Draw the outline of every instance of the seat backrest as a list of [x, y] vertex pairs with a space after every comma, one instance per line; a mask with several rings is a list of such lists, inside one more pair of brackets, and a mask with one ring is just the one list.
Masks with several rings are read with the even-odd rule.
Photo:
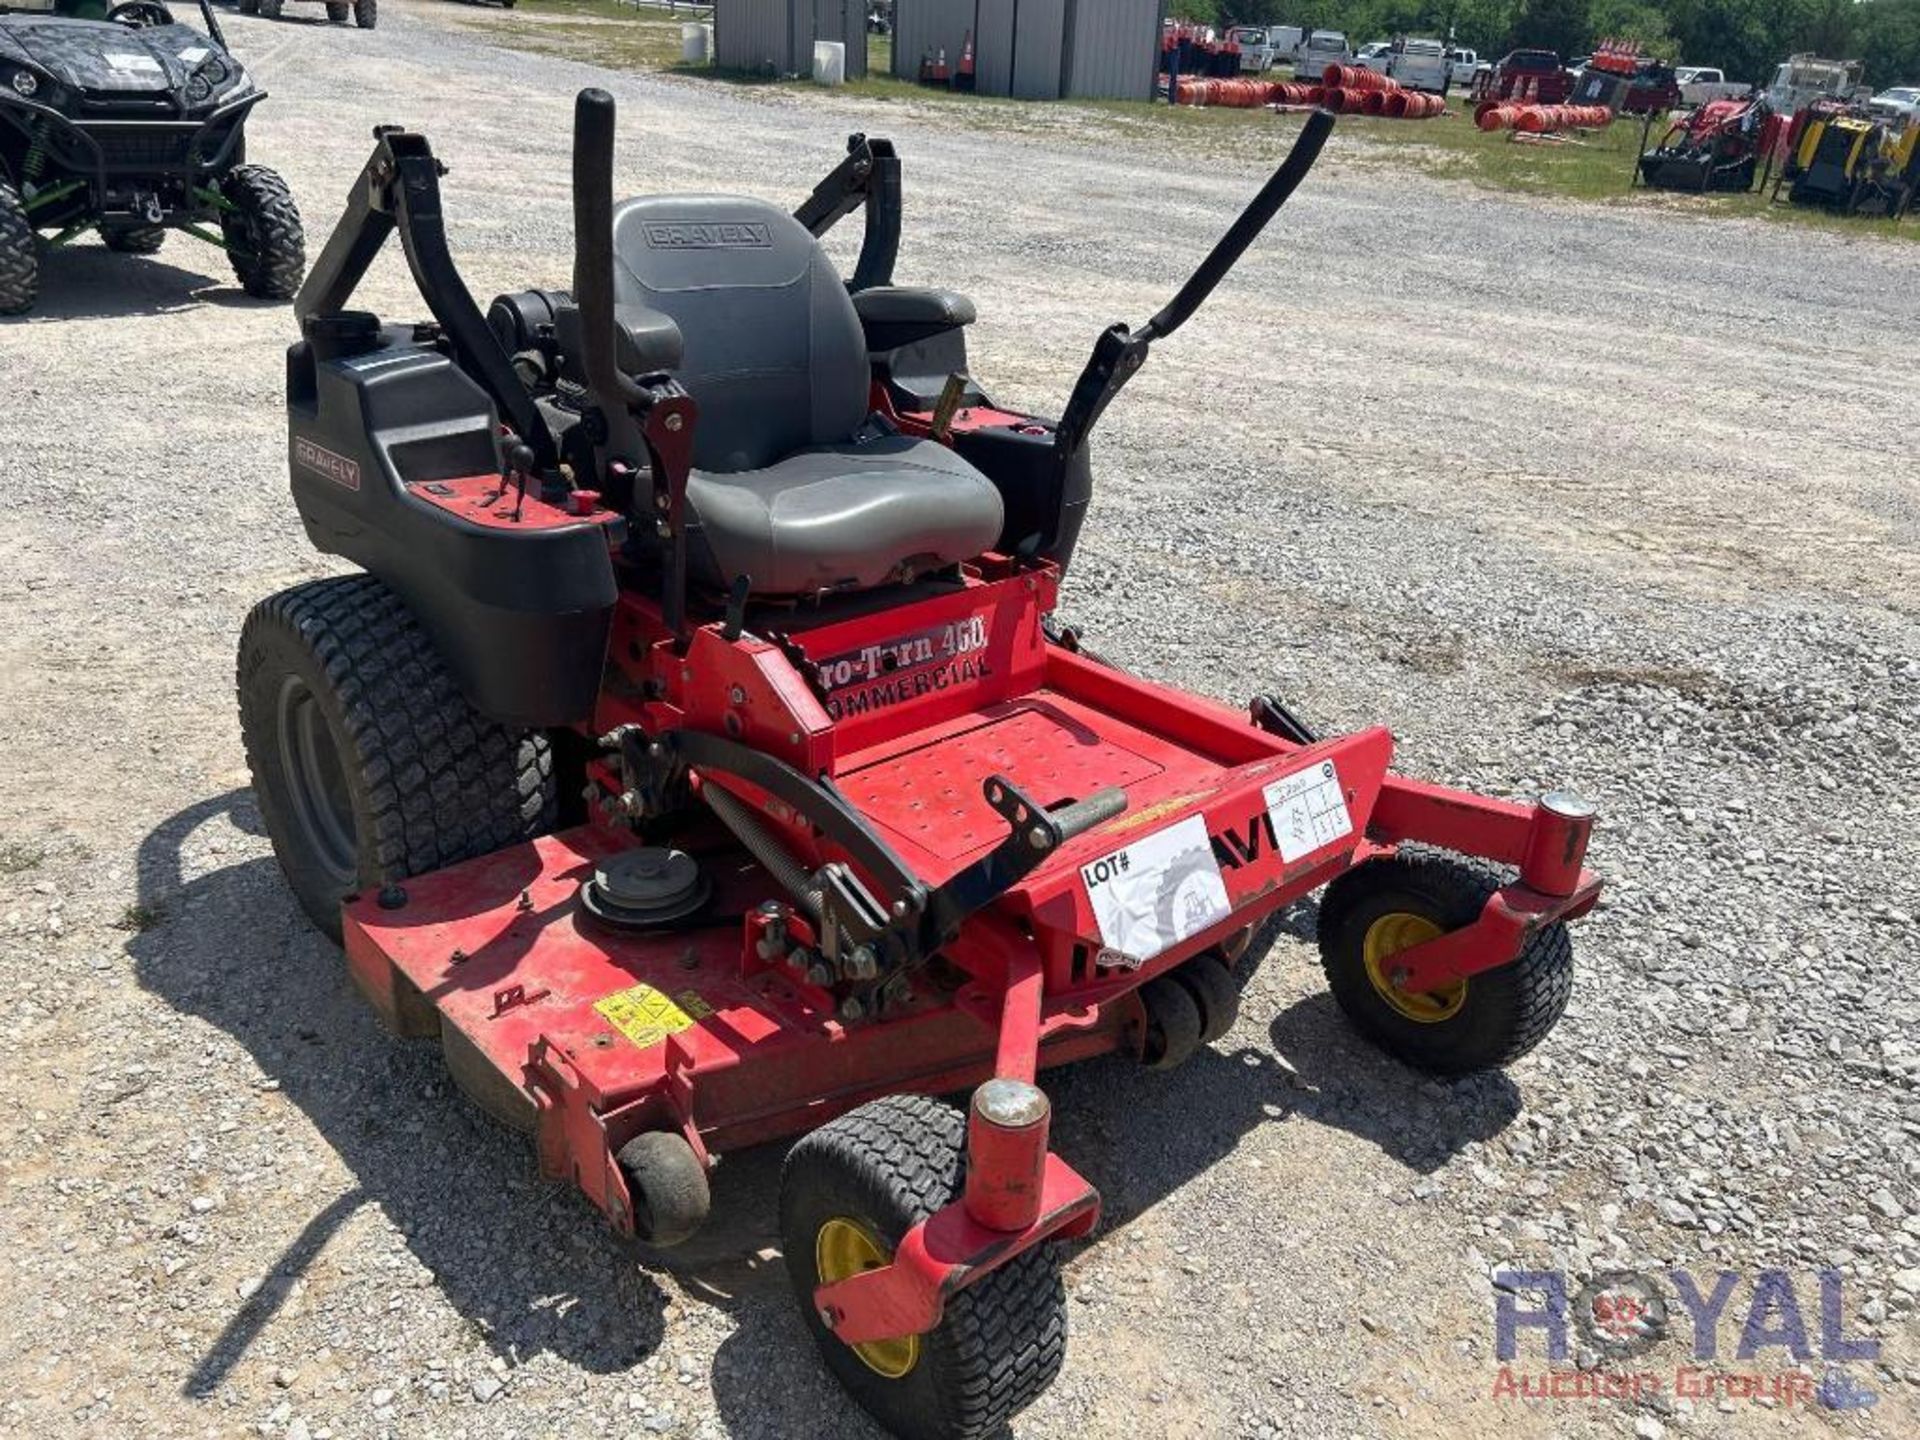
[[684, 361], [674, 373], [700, 407], [693, 464], [701, 470], [725, 474], [760, 468], [805, 447], [850, 441], [870, 410], [868, 358], [860, 323], [843, 282], [817, 240], [788, 214], [757, 199], [717, 196], [651, 196], [624, 202], [614, 213], [615, 303], [645, 306], [665, 313], [677, 323], [684, 341]]

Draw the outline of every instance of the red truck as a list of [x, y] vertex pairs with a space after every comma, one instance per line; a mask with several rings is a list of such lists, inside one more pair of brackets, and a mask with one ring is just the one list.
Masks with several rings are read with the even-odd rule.
[[1573, 89], [1573, 78], [1555, 52], [1538, 49], [1522, 49], [1511, 52], [1488, 71], [1482, 72], [1476, 79], [1472, 94], [1473, 100], [1536, 99], [1543, 104], [1558, 104], [1567, 101]]

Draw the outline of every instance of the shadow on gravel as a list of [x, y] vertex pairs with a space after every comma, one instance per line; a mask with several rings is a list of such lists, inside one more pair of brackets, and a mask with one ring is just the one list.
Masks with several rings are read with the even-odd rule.
[[[776, 1245], [780, 1144], [725, 1156], [715, 1177], [713, 1220], [691, 1243], [666, 1253], [643, 1252], [616, 1237], [572, 1189], [538, 1179], [526, 1140], [488, 1120], [449, 1084], [434, 1047], [388, 1036], [349, 983], [338, 952], [305, 923], [271, 858], [252, 859], [185, 880], [182, 856], [200, 827], [221, 816], [249, 835], [262, 833], [251, 793], [239, 789], [184, 809], [153, 831], [141, 845], [136, 922], [144, 928], [126, 943], [140, 983], [178, 1010], [214, 1024], [242, 1043], [269, 1082], [301, 1109], [358, 1183], [314, 1212], [181, 1384], [189, 1396], [214, 1394], [285, 1305], [331, 1240], [365, 1204], [379, 1205], [444, 1296], [494, 1352], [515, 1361], [546, 1351], [593, 1373], [617, 1373], [652, 1355], [667, 1339], [666, 1294], [651, 1272], [673, 1273], [690, 1300], [724, 1311], [734, 1327], [715, 1355], [710, 1382], [721, 1414], [735, 1436], [815, 1434], [823, 1414], [837, 1415], [836, 1435], [878, 1437], [827, 1376], [796, 1310]], [[1272, 1049], [1202, 1050], [1175, 1073], [1156, 1074], [1117, 1057], [1048, 1072], [1056, 1146], [1102, 1191], [1104, 1216], [1095, 1245], [1229, 1154], [1254, 1127], [1302, 1120], [1359, 1134], [1412, 1170], [1431, 1171], [1466, 1142], [1496, 1133], [1518, 1113], [1518, 1095], [1502, 1076], [1441, 1089], [1380, 1055], [1351, 1033], [1323, 993], [1296, 1003], [1271, 1024]], [[1313, 909], [1296, 906], [1268, 925], [1248, 964], [1257, 964], [1279, 935], [1311, 936]]]
[[187, 237], [170, 237], [168, 251], [200, 252], [223, 272], [219, 275], [170, 263], [167, 259], [117, 254], [100, 245], [77, 245], [42, 254], [39, 299], [27, 315], [0, 320], [0, 326], [79, 318], [126, 317], [169, 314], [209, 304], [238, 308], [274, 308], [285, 303], [248, 297], [226, 269], [224, 255]]
[[1286, 1082], [1293, 1091], [1288, 1116], [1343, 1130], [1372, 1143], [1396, 1162], [1422, 1174], [1432, 1173], [1470, 1144], [1488, 1140], [1504, 1131], [1521, 1114], [1521, 1093], [1507, 1075], [1497, 1070], [1442, 1084], [1382, 1054], [1348, 1026], [1331, 995], [1323, 991], [1301, 999], [1273, 1020], [1270, 1030], [1274, 1051], [1294, 1067]]
[[448, 1084], [435, 1047], [392, 1039], [353, 990], [338, 952], [306, 925], [271, 859], [254, 859], [184, 881], [180, 853], [198, 828], [222, 814], [247, 833], [261, 833], [250, 793], [236, 790], [179, 812], [146, 837], [139, 856], [138, 923], [146, 927], [127, 942], [139, 983], [178, 1010], [214, 1024], [241, 1042], [270, 1082], [301, 1109], [355, 1177], [358, 1188], [321, 1206], [271, 1266], [258, 1290], [237, 1306], [217, 1341], [180, 1382], [184, 1394], [214, 1393], [277, 1314], [333, 1236], [367, 1203], [379, 1206], [445, 1297], [493, 1351], [517, 1362], [545, 1350], [597, 1374], [623, 1371], [660, 1346], [666, 1293], [636, 1262], [636, 1255], [571, 1190], [539, 1180], [526, 1141], [484, 1117]]

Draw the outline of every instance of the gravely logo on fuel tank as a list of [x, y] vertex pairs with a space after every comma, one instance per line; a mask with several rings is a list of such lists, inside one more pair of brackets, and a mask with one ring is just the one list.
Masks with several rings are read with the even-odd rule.
[[361, 487], [361, 474], [359, 464], [355, 461], [324, 448], [303, 437], [296, 437], [294, 444], [294, 459], [299, 465], [356, 493]]

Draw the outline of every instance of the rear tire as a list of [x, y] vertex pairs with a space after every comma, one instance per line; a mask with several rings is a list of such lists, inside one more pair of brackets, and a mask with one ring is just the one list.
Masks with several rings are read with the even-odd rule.
[[1051, 1384], [1064, 1362], [1066, 1338], [1065, 1296], [1052, 1246], [1042, 1243], [952, 1296], [940, 1325], [927, 1334], [855, 1347], [840, 1341], [825, 1325], [811, 1300], [816, 1287], [845, 1274], [823, 1274], [823, 1264], [852, 1273], [888, 1261], [909, 1229], [960, 1197], [964, 1189], [966, 1121], [954, 1107], [928, 1097], [897, 1095], [866, 1104], [803, 1138], [790, 1152], [783, 1168], [780, 1207], [783, 1250], [801, 1312], [829, 1368], [851, 1395], [890, 1433], [906, 1440], [980, 1440], [997, 1433]]
[[157, 226], [147, 226], [102, 232], [102, 238], [107, 248], [118, 253], [137, 255], [152, 255], [158, 253], [165, 241], [166, 235], [164, 228]]
[[230, 248], [233, 269], [246, 293], [259, 299], [290, 300], [297, 292], [305, 272], [304, 234], [298, 210], [282, 177], [264, 166], [242, 165], [228, 173], [221, 182], [221, 191], [233, 208], [221, 212], [220, 221], [224, 239]]
[[370, 575], [315, 580], [257, 604], [241, 631], [237, 683], [241, 730], [254, 788], [277, 858], [309, 919], [338, 942], [343, 898], [528, 840], [552, 825], [555, 807], [551, 751], [545, 734], [515, 731], [478, 715], [461, 695], [431, 640], [396, 595]]
[[332, 24], [345, 24], [350, 17], [352, 6], [344, 0], [339, 3], [327, 3], [325, 7], [328, 21]]
[[258, 11], [265, 18], [277, 20], [281, 17], [283, 6], [283, 0], [257, 0]]
[[11, 185], [0, 181], [0, 315], [17, 315], [29, 310], [37, 300], [39, 279], [37, 237], [18, 193]]
[[376, 27], [378, 10], [377, 0], [354, 0], [353, 12], [356, 25], [360, 28], [371, 30]]
[[1390, 1053], [1414, 1067], [1451, 1077], [1506, 1065], [1534, 1048], [1553, 1028], [1566, 1008], [1572, 988], [1572, 950], [1565, 924], [1554, 923], [1533, 934], [1516, 960], [1424, 995], [1406, 994], [1389, 985], [1391, 953], [1471, 924], [1503, 881], [1500, 873], [1483, 863], [1422, 846], [1407, 846], [1391, 857], [1369, 860], [1338, 877], [1325, 891], [1319, 914], [1319, 947], [1332, 994], [1355, 1026]]

